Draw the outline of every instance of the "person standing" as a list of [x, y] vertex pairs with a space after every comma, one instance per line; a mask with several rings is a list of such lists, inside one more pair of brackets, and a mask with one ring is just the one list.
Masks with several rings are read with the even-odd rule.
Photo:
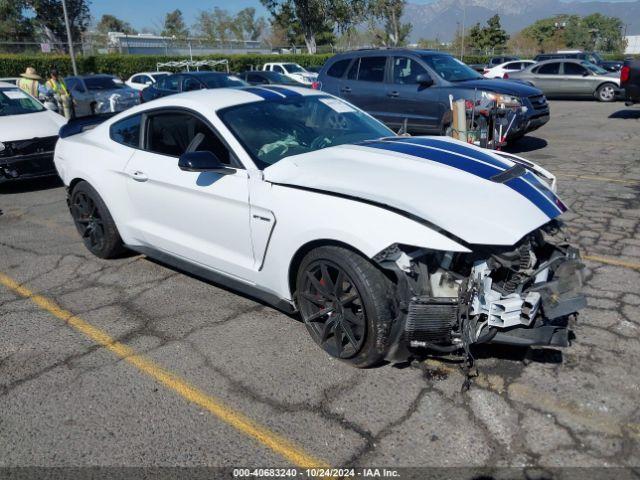
[[49, 91], [53, 93], [55, 99], [58, 106], [58, 112], [64, 115], [68, 120], [72, 118], [72, 99], [64, 81], [59, 76], [57, 69], [53, 68], [50, 72], [49, 79], [46, 81], [45, 86]]
[[19, 88], [27, 93], [38, 100], [40, 94], [44, 90], [40, 83], [42, 79], [36, 72], [35, 68], [31, 67], [27, 67], [25, 73], [19, 75], [21, 78], [15, 83]]

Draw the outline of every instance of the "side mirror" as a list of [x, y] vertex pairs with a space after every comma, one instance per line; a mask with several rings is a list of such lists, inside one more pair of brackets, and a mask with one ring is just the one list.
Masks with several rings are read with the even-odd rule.
[[224, 175], [233, 174], [236, 170], [223, 164], [215, 154], [209, 151], [198, 151], [196, 152], [187, 152], [179, 157], [178, 165], [181, 170], [193, 172], [212, 172]]
[[584, 72], [583, 72], [582, 76], [585, 77], [587, 77], [591, 75], [590, 72], [586, 71]]
[[421, 74], [417, 75], [416, 79], [416, 83], [425, 88], [432, 86], [434, 83], [433, 79], [427, 74], [422, 73], [424, 74]]

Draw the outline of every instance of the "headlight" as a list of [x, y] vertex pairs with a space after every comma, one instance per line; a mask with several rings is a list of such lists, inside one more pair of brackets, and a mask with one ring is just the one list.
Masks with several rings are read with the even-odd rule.
[[491, 100], [495, 100], [497, 105], [503, 105], [506, 107], [521, 107], [522, 105], [520, 98], [510, 95], [504, 94], [500, 94], [488, 92], [483, 92], [483, 96]]

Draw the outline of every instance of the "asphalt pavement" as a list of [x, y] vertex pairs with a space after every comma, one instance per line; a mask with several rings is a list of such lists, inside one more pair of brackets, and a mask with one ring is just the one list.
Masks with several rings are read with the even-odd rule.
[[457, 364], [435, 358], [409, 364], [358, 370], [330, 358], [312, 342], [300, 320], [248, 298], [137, 255], [105, 262], [86, 251], [71, 221], [61, 184], [56, 179], [0, 186], [0, 467], [30, 466], [53, 467], [119, 466], [154, 467], [499, 467], [640, 467], [640, 108], [586, 101], [553, 101], [551, 122], [509, 149], [544, 166], [558, 176], [560, 196], [571, 209], [564, 217], [585, 258], [589, 307], [580, 314], [571, 348], [521, 350], [493, 347], [479, 351], [479, 374], [468, 392], [461, 393], [463, 377]]

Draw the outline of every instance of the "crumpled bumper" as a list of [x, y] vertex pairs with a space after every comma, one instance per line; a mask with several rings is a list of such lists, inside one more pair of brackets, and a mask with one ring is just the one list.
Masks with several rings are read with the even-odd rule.
[[55, 175], [57, 174], [53, 159], [53, 152], [44, 152], [42, 153], [5, 158], [0, 159], [0, 183], [20, 179], [25, 179], [42, 177]]

